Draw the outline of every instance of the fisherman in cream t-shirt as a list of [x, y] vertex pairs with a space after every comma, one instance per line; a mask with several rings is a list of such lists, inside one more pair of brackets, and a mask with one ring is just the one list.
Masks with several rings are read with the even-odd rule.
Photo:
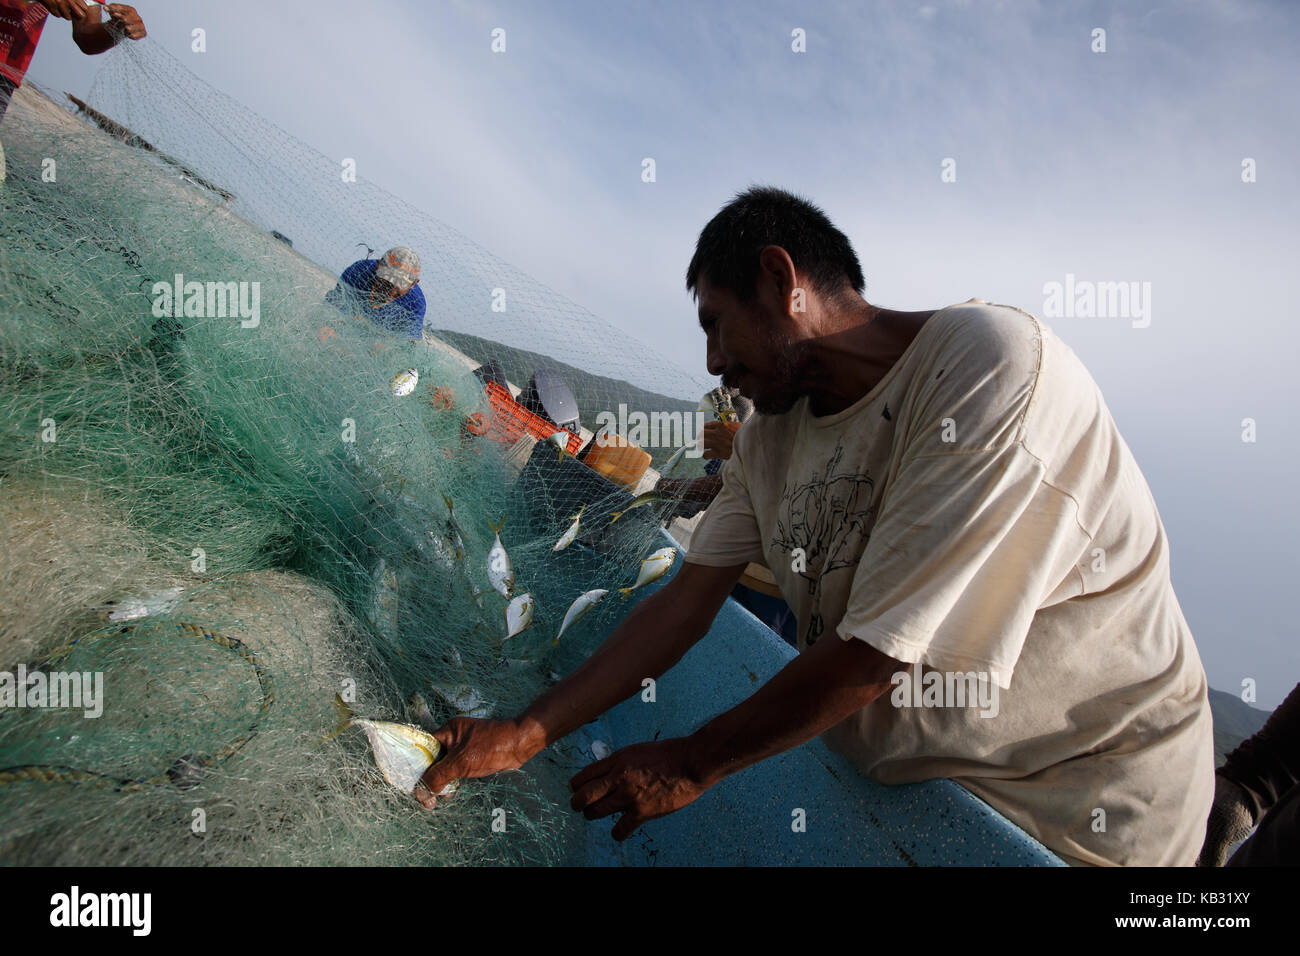
[[[959, 782], [1073, 863], [1191, 864], [1200, 850], [1213, 788], [1212, 736], [1204, 670], [1170, 583], [1168, 544], [1155, 503], [1093, 380], [1075, 355], [1035, 317], [1017, 309], [972, 300], [929, 315], [901, 356], [868, 393], [840, 412], [817, 416], [804, 396], [785, 414], [758, 416], [737, 437], [722, 489], [694, 536], [687, 561], [712, 565], [765, 561], [798, 614], [800, 650], [822, 639], [862, 639], [890, 657], [944, 675], [975, 673], [997, 685], [960, 707], [939, 692], [971, 683], [911, 678], [831, 729], [823, 738], [882, 783], [903, 783], [947, 776]], [[926, 688], [937, 707], [917, 703]]]
[[[974, 300], [935, 312], [879, 384], [845, 411], [815, 417], [803, 398], [786, 415], [760, 416], [738, 434], [723, 488], [696, 532], [686, 561], [711, 565], [765, 561], [798, 614], [801, 651], [820, 640], [857, 638], [895, 659], [945, 679], [900, 678], [892, 690], [825, 733], [824, 740], [882, 783], [903, 783], [943, 777], [955, 779], [1071, 862], [1191, 864], [1203, 839], [1213, 783], [1212, 741], [1204, 671], [1170, 584], [1167, 540], [1149, 491], [1086, 369], [1066, 346], [1030, 314]], [[966, 706], [956, 706], [949, 688], [960, 689]], [[1177, 783], [1176, 768], [1196, 771]]]
[[[688, 274], [707, 341], [708, 370], [753, 399], [758, 413], [738, 432], [719, 492], [696, 530], [682, 571], [627, 619], [590, 661], [511, 723], [516, 737], [488, 729], [428, 782], [434, 792], [461, 769], [513, 738], [522, 758], [635, 690], [642, 676], [666, 671], [706, 630], [723, 597], [749, 562], [766, 562], [799, 621], [799, 655], [752, 697], [685, 738], [627, 747], [575, 776], [574, 806], [596, 816], [623, 813], [614, 835], [625, 838], [640, 822], [682, 808], [721, 777], [818, 735], [875, 779], [890, 784], [945, 778], [956, 780], [1072, 864], [1191, 865], [1202, 847], [1214, 784], [1211, 720], [1204, 670], [1171, 586], [1168, 543], [1150, 491], [1088, 371], [1065, 344], [1028, 312], [976, 300], [913, 314], [880, 309], [862, 300], [862, 271], [847, 239], [817, 208], [785, 192], [763, 188], [740, 195], [703, 229]], [[459, 727], [452, 744], [474, 737]]]

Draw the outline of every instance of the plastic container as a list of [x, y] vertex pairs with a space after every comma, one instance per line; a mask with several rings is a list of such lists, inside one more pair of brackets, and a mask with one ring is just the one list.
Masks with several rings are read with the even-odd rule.
[[618, 435], [607, 435], [593, 442], [583, 461], [585, 465], [606, 478], [626, 488], [634, 488], [645, 473], [651, 462], [651, 456], [645, 451]]
[[[466, 430], [473, 435], [481, 435], [504, 444], [513, 445], [526, 435], [541, 442], [561, 429], [543, 417], [530, 411], [514, 400], [509, 391], [492, 380], [485, 384], [485, 391], [489, 400], [489, 409], [487, 413], [475, 412], [466, 419]], [[573, 455], [581, 448], [582, 440], [578, 434], [567, 434], [567, 451]]]

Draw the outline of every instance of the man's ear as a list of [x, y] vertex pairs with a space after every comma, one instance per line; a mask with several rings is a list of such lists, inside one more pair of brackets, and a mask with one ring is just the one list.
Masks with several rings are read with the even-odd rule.
[[776, 245], [769, 245], [760, 250], [760, 269], [772, 277], [779, 297], [788, 301], [797, 280], [795, 269], [791, 258], [785, 249]]

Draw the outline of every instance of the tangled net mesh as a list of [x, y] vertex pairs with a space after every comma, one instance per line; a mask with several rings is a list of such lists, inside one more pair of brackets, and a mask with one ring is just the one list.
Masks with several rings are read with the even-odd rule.
[[[463, 690], [497, 717], [515, 713], [597, 644], [633, 602], [606, 601], [551, 646], [568, 605], [583, 590], [631, 585], [642, 558], [663, 543], [653, 505], [612, 528], [605, 507], [573, 461], [539, 492], [520, 477], [555, 449], [466, 437], [466, 415], [490, 410], [470, 366], [496, 359], [514, 380], [529, 366], [561, 369], [573, 387], [586, 423], [602, 409], [689, 410], [708, 386], [427, 216], [364, 181], [343, 182], [337, 165], [204, 84], [148, 40], [112, 52], [89, 103], [136, 135], [109, 135], [27, 83], [0, 126], [9, 169], [0, 205], [0, 670], [101, 676], [102, 714], [65, 706], [0, 707], [0, 862], [27, 864], [522, 864], [580, 860], [581, 828], [564, 810], [565, 781], [584, 757], [572, 743], [555, 747], [520, 771], [470, 783], [429, 813], [384, 782], [359, 731], [324, 740], [336, 723], [334, 696], [343, 692], [359, 715], [413, 723], [409, 695], [423, 694], [439, 723], [465, 710]], [[408, 342], [350, 318], [323, 301], [362, 237], [378, 251], [400, 243], [420, 252], [428, 305], [425, 342]], [[260, 320], [159, 308], [156, 285], [193, 280], [259, 283]], [[533, 626], [505, 642], [504, 600], [487, 583], [487, 554], [500, 520], [517, 583], [536, 603]], [[581, 504], [590, 510], [577, 546], [551, 550]], [[416, 391], [398, 398], [390, 380], [407, 367], [419, 373]], [[464, 538], [463, 558], [448, 544], [448, 499]], [[492, 311], [495, 289], [505, 289], [507, 311]], [[660, 464], [673, 448], [649, 449]], [[678, 474], [700, 472], [689, 457]]]

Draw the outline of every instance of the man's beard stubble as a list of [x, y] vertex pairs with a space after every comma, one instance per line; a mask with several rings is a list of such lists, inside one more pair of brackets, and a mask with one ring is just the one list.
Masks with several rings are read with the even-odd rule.
[[763, 382], [764, 387], [761, 395], [745, 396], [753, 400], [756, 413], [766, 415], [777, 415], [787, 413], [801, 396], [798, 385], [802, 363], [802, 351], [798, 342], [773, 342], [775, 362], [772, 372]]

